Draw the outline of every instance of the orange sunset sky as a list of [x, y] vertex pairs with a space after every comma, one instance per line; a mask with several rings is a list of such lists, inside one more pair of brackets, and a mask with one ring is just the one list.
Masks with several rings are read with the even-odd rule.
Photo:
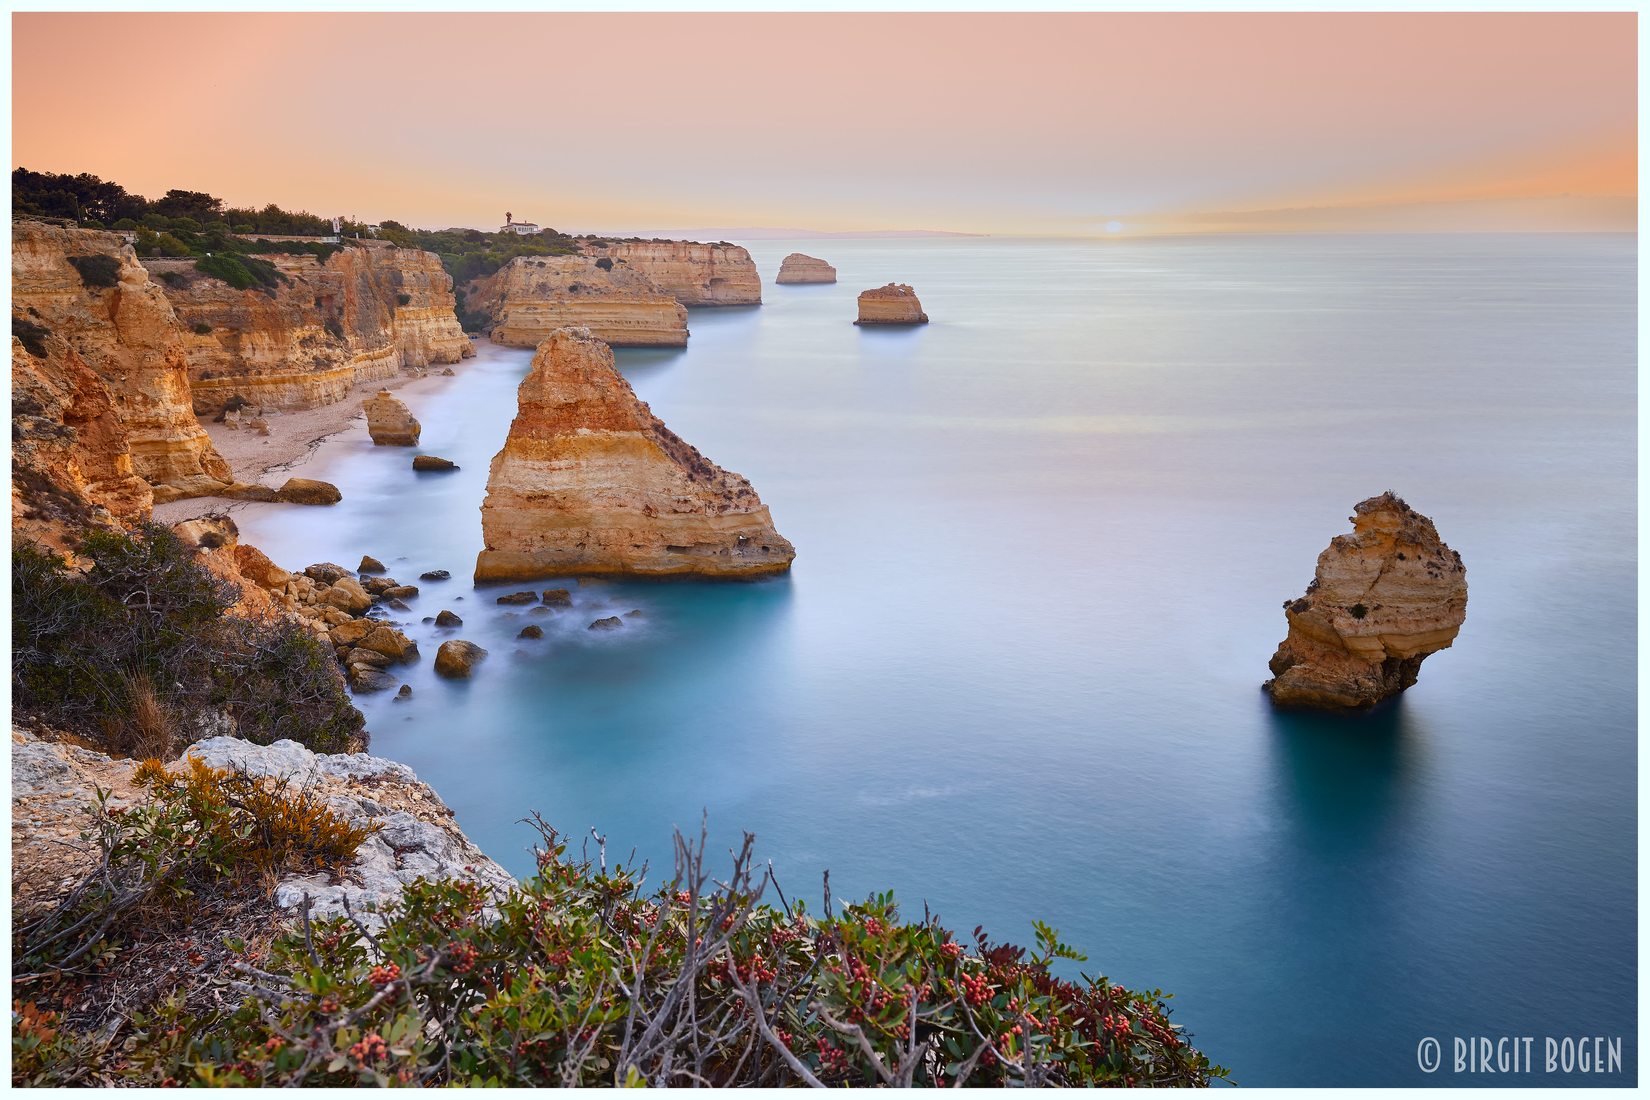
[[830, 231], [923, 229], [1013, 234], [1356, 230], [1634, 230], [1636, 226], [1636, 15], [1635, 14], [713, 14], [16, 14], [13, 18], [13, 167], [95, 173], [153, 198], [172, 186], [211, 192], [238, 204], [262, 203], [432, 227], [497, 227], [505, 212], [572, 232], [674, 227], [802, 227]]

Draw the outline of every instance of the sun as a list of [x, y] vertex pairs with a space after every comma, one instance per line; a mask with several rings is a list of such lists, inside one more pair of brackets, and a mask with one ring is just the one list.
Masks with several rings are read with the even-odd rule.
[[1107, 222], [1104, 228], [1107, 233], [1113, 234], [1122, 232], [1124, 228], [1124, 224], [1119, 221], [1113, 220]]

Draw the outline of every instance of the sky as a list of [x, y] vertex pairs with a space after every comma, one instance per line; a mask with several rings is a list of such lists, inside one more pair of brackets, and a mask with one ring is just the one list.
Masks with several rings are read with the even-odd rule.
[[1635, 230], [1637, 183], [1636, 15], [1632, 13], [1314, 14], [89, 14], [13, 14], [13, 167], [94, 173], [152, 198], [173, 187], [208, 191], [240, 206], [257, 203], [427, 227], [498, 227], [506, 214], [569, 231], [622, 231], [645, 227], [804, 227], [826, 231], [925, 230], [1054, 236], [1193, 232]]

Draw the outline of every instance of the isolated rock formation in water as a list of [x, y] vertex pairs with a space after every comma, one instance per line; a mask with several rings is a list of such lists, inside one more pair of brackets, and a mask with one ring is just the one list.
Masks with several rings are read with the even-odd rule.
[[776, 280], [776, 284], [816, 284], [827, 283], [834, 284], [837, 280], [837, 273], [835, 268], [824, 260], [798, 253], [793, 253], [784, 258]]
[[1264, 685], [1275, 703], [1291, 706], [1343, 708], [1370, 706], [1413, 685], [1424, 657], [1451, 645], [1464, 621], [1467, 598], [1465, 571], [1459, 555], [1441, 541], [1432, 521], [1389, 492], [1357, 504], [1352, 518], [1354, 533], [1335, 537], [1318, 559], [1316, 574], [1303, 597], [1285, 603], [1289, 632], [1269, 664], [1275, 678]]
[[746, 479], [719, 468], [665, 427], [614, 368], [612, 350], [584, 329], [554, 332], [540, 347], [518, 392], [518, 411], [503, 448], [493, 459], [482, 513], [484, 544], [476, 565], [476, 580], [514, 579], [583, 574], [745, 577], [789, 570], [795, 549], [775, 531], [768, 511]]
[[665, 293], [687, 306], [755, 305], [761, 303], [761, 281], [756, 266], [746, 248], [724, 242], [709, 244], [689, 241], [655, 240], [619, 242], [588, 242], [583, 246], [585, 254], [597, 262], [608, 261], [616, 273], [625, 269], [643, 275]]
[[372, 397], [363, 401], [369, 435], [376, 446], [417, 446], [421, 429], [419, 421], [412, 416], [406, 404], [387, 390], [381, 390]]
[[909, 285], [890, 283], [882, 287], [864, 291], [858, 297], [858, 317], [855, 325], [906, 324], [923, 324], [929, 321], [914, 290]]
[[466, 296], [467, 306], [492, 317], [491, 340], [507, 346], [536, 347], [552, 332], [565, 327], [588, 327], [596, 337], [614, 346], [685, 346], [688, 338], [687, 311], [681, 302], [625, 263], [582, 256], [518, 257], [492, 275], [472, 282]]

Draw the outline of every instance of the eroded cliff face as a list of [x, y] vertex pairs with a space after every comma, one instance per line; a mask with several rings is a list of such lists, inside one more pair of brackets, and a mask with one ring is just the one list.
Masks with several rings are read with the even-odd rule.
[[837, 270], [826, 261], [799, 253], [792, 253], [783, 260], [775, 282], [782, 285], [791, 284], [818, 284], [825, 283], [834, 284], [837, 280]]
[[151, 513], [152, 493], [149, 484], [135, 474], [126, 435], [107, 385], [60, 336], [27, 331], [36, 355], [15, 335], [12, 340], [12, 498], [13, 534], [61, 552], [70, 551], [73, 531], [89, 526], [109, 527], [142, 521]]
[[924, 324], [929, 321], [913, 288], [908, 285], [889, 283], [882, 287], [864, 291], [858, 297], [858, 315], [855, 325], [880, 325]]
[[1389, 492], [1356, 504], [1352, 534], [1337, 536], [1319, 557], [1316, 573], [1304, 596], [1285, 604], [1289, 633], [1269, 664], [1275, 678], [1264, 685], [1277, 704], [1334, 709], [1370, 706], [1415, 684], [1424, 657], [1452, 645], [1464, 621], [1467, 598], [1465, 571], [1459, 555], [1440, 540], [1432, 521]]
[[[42, 409], [59, 409], [85, 438], [69, 450], [80, 468], [55, 480], [62, 487], [80, 480], [93, 488], [91, 501], [102, 495], [128, 499], [134, 494], [118, 485], [127, 476], [105, 419], [93, 409], [101, 404], [80, 369], [89, 369], [106, 387], [108, 405], [124, 432], [129, 470], [153, 487], [156, 500], [211, 494], [231, 483], [231, 473], [192, 411], [184, 337], [168, 299], [118, 234], [26, 222], [13, 223], [13, 332], [19, 321], [41, 331], [29, 339], [47, 352], [43, 358], [27, 354], [13, 386], [34, 391]], [[47, 461], [51, 450], [37, 444], [26, 462]], [[14, 366], [20, 364], [14, 345]]]
[[622, 266], [643, 275], [661, 290], [687, 306], [760, 305], [762, 290], [760, 276], [748, 251], [741, 246], [680, 241], [650, 241], [584, 245], [586, 254], [594, 259], [605, 258], [612, 260], [616, 271]]
[[557, 328], [584, 327], [611, 346], [685, 346], [688, 338], [687, 312], [682, 304], [627, 265], [610, 260], [602, 264], [585, 256], [518, 257], [491, 276], [469, 283], [465, 301], [494, 318], [490, 336], [495, 343], [520, 347], [536, 347]]
[[258, 289], [240, 290], [195, 270], [193, 259], [144, 261], [162, 283], [184, 327], [194, 408], [202, 415], [216, 415], [237, 394], [254, 406], [284, 409], [308, 408], [344, 400], [354, 383], [386, 380], [401, 372], [454, 361], [475, 354], [457, 319], [451, 280], [433, 253], [376, 244], [347, 247], [322, 262], [313, 257], [266, 255], [287, 280], [270, 294]]
[[485, 548], [478, 557], [476, 580], [520, 579], [577, 574], [755, 576], [789, 570], [795, 549], [775, 531], [769, 512], [745, 478], [721, 469], [664, 427], [614, 368], [610, 347], [584, 330], [557, 330], [542, 344], [518, 393], [518, 411], [504, 446], [492, 463], [482, 514]]

